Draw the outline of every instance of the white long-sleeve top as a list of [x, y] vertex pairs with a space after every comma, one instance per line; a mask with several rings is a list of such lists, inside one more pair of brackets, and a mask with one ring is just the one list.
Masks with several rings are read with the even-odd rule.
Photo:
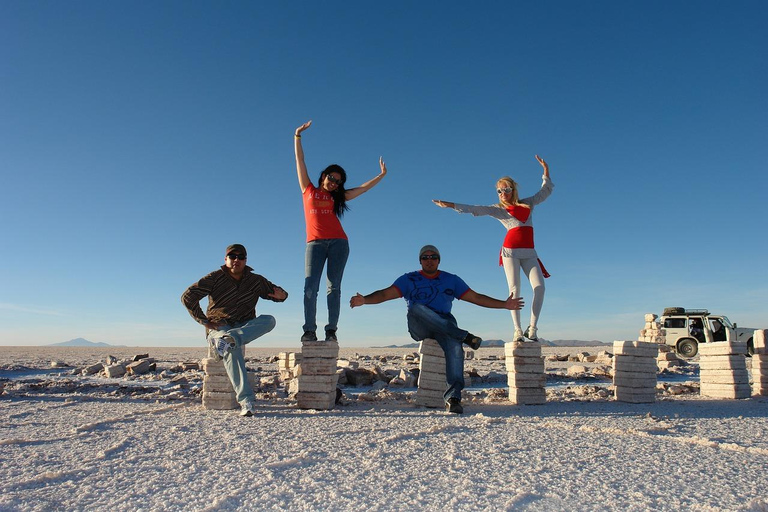
[[[554, 185], [550, 179], [544, 175], [542, 185], [539, 191], [534, 195], [520, 200], [519, 202], [528, 205], [531, 211], [527, 219], [523, 222], [509, 213], [506, 208], [499, 204], [495, 204], [486, 206], [480, 205], [471, 205], [454, 203], [454, 209], [460, 213], [469, 213], [475, 216], [489, 216], [499, 220], [506, 229], [509, 230], [525, 226], [533, 228], [533, 212], [534, 206], [539, 204], [546, 200], [552, 193]], [[502, 247], [500, 256], [520, 259], [535, 258], [539, 258], [534, 248], [510, 248]]]

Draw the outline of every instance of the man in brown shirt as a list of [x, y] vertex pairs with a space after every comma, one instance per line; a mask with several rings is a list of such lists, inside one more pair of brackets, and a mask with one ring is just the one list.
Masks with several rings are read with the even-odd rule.
[[[241, 407], [241, 416], [251, 416], [255, 411], [255, 399], [253, 391], [248, 384], [245, 362], [241, 347], [269, 332], [275, 327], [276, 321], [272, 315], [264, 315], [256, 316], [255, 308], [259, 298], [280, 302], [285, 301], [288, 295], [286, 291], [272, 283], [262, 276], [254, 273], [252, 268], [246, 265], [247, 253], [245, 247], [240, 244], [234, 244], [227, 247], [224, 265], [219, 269], [205, 276], [188, 288], [181, 297], [183, 303], [193, 318], [206, 328], [208, 342], [216, 356], [223, 358], [225, 367]], [[207, 314], [203, 313], [199, 303], [204, 297], [208, 297]]]

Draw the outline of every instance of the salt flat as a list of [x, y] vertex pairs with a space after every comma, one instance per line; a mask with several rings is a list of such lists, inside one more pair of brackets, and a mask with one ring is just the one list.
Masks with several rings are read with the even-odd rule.
[[[163, 389], [134, 391], [103, 378], [85, 386], [81, 377], [60, 376], [17, 385], [6, 380], [6, 391], [0, 398], [0, 510], [274, 510], [278, 509], [473, 510], [768, 510], [768, 399], [712, 400], [693, 394], [662, 398], [654, 404], [625, 404], [606, 399], [563, 400], [554, 395], [545, 406], [515, 406], [482, 394], [467, 397], [464, 416], [414, 407], [408, 400], [408, 389], [373, 402], [351, 399], [330, 412], [302, 411], [278, 393], [261, 392], [257, 416], [241, 419], [235, 412], [204, 410], [194, 392], [179, 393], [163, 379], [131, 382], [158, 385]], [[206, 349], [71, 349], [44, 347], [0, 347], [0, 377], [6, 378], [21, 367], [49, 368], [51, 359], [82, 367], [110, 354], [121, 357], [147, 352], [162, 365], [203, 357]], [[341, 357], [360, 358], [411, 353], [411, 349], [343, 349]], [[270, 372], [266, 360], [280, 349], [248, 349], [249, 364]], [[497, 349], [481, 349], [471, 363], [489, 372], [500, 362], [485, 358]]]

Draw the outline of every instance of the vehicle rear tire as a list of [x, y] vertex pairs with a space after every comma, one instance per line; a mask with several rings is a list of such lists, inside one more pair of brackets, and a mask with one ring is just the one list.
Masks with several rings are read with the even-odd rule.
[[677, 342], [677, 353], [685, 359], [689, 359], [695, 357], [698, 353], [698, 343], [696, 339], [690, 338], [683, 338]]
[[747, 342], [747, 353], [749, 357], [753, 356], [755, 352], [754, 347], [754, 342], [752, 337], [750, 337]]

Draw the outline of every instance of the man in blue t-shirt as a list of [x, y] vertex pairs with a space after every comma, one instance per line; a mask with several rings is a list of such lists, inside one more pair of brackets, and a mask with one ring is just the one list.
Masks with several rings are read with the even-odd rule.
[[408, 307], [407, 319], [409, 332], [414, 340], [419, 341], [428, 338], [433, 338], [439, 343], [445, 353], [446, 361], [446, 377], [448, 388], [444, 394], [447, 412], [462, 413], [461, 392], [464, 387], [463, 367], [464, 357], [462, 342], [475, 349], [479, 349], [482, 339], [458, 327], [457, 322], [451, 312], [452, 301], [457, 298], [483, 307], [497, 309], [519, 310], [524, 306], [523, 299], [510, 297], [503, 301], [475, 292], [459, 277], [453, 274], [438, 270], [440, 254], [437, 248], [432, 245], [425, 245], [419, 252], [421, 271], [410, 272], [400, 277], [389, 287], [364, 296], [358, 293], [350, 299], [351, 308], [368, 304], [377, 304], [401, 297], [407, 301]]

